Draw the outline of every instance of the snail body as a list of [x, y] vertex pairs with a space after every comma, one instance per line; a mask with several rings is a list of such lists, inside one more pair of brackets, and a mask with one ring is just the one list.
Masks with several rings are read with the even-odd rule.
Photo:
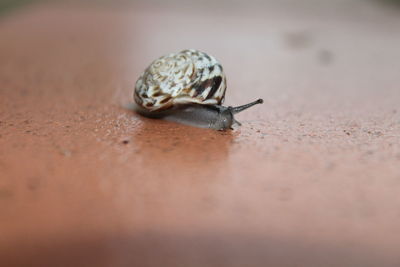
[[241, 124], [235, 120], [233, 115], [256, 104], [263, 103], [262, 98], [245, 105], [237, 107], [226, 107], [222, 106], [225, 97], [226, 87], [226, 78], [222, 67], [215, 58], [197, 50], [189, 49], [191, 50], [184, 50], [178, 53], [173, 53], [159, 58], [149, 65], [136, 82], [134, 94], [134, 99], [137, 106], [137, 111], [144, 116], [155, 118], [161, 118], [199, 127], [221, 130], [232, 128], [233, 123]]

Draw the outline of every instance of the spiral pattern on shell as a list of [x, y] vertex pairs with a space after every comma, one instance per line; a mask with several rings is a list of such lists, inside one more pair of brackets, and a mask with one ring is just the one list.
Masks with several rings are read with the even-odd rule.
[[208, 105], [222, 104], [224, 99], [226, 88], [226, 80], [222, 67], [215, 58], [202, 52], [191, 49], [189, 50], [184, 50], [178, 53], [173, 53], [159, 58], [152, 63], [150, 65], [138, 79], [135, 86], [134, 98], [136, 103], [141, 107], [149, 111], [158, 111], [168, 109], [176, 106], [194, 103]]

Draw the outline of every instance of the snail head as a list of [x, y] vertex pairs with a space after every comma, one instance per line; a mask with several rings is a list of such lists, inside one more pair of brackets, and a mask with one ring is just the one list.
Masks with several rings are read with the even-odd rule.
[[235, 107], [231, 107], [231, 106], [227, 107], [221, 106], [219, 108], [219, 112], [215, 122], [213, 123], [212, 128], [219, 130], [232, 129], [232, 125], [236, 124], [241, 125], [234, 117], [234, 114], [236, 114], [253, 106], [257, 104], [263, 104], [263, 99], [259, 99], [257, 100], [247, 104]]
[[235, 122], [234, 115], [232, 111], [232, 107], [225, 107], [221, 106], [220, 111], [219, 111], [215, 121], [214, 120], [212, 127], [210, 127], [217, 130], [221, 130], [232, 129], [232, 126]]

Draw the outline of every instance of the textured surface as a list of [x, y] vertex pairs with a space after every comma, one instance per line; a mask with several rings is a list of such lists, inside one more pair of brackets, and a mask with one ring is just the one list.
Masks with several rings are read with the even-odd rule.
[[[400, 184], [400, 75], [400, 16], [398, 11], [355, 0], [351, 1], [318, 1], [326, 4], [304, 6], [268, 3], [225, 9], [223, 5], [189, 8], [138, 4], [124, 8], [35, 5], [0, 18], [0, 260], [3, 266], [327, 266], [399, 266]], [[197, 48], [216, 56], [224, 66], [229, 85], [225, 103], [233, 106], [261, 97], [266, 103], [237, 116], [244, 126], [234, 131], [222, 132], [188, 127], [167, 122], [142, 118], [120, 106], [130, 103], [135, 80], [154, 57], [188, 47]]]

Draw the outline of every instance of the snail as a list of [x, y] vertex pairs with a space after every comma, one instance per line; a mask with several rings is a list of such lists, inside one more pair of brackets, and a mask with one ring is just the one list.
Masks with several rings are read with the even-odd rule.
[[225, 97], [226, 87], [226, 78], [222, 67], [217, 60], [213, 57], [197, 50], [189, 49], [163, 56], [151, 63], [138, 79], [135, 86], [134, 97], [137, 112], [144, 116], [154, 118], [161, 118], [199, 127], [221, 130], [231, 129], [234, 124], [242, 125], [234, 119], [234, 114], [238, 113], [254, 105], [263, 103], [262, 99], [240, 106], [235, 107], [227, 106], [229, 107], [222, 106]]

